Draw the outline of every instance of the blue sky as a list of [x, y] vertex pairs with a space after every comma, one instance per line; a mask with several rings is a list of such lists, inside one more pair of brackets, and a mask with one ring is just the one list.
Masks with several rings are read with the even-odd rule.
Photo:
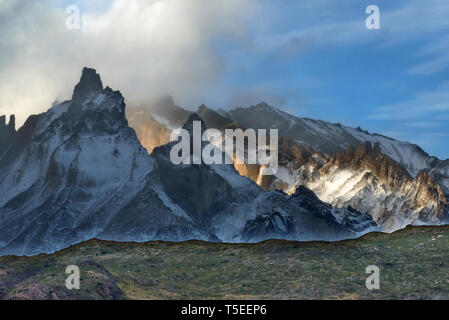
[[[413, 19], [426, 5], [425, 1], [419, 1], [420, 7], [413, 8], [410, 1], [339, 1], [326, 7], [330, 1], [325, 1], [310, 7], [288, 1], [267, 2], [267, 7], [257, 19], [263, 20], [262, 26], [254, 24], [254, 35], [259, 40], [274, 35], [289, 35], [294, 39], [294, 33], [298, 31], [298, 38], [282, 45], [246, 52], [235, 50], [233, 60], [245, 62], [245, 72], [236, 74], [232, 70], [226, 75], [229, 86], [237, 84], [243, 87], [263, 87], [272, 92], [271, 103], [280, 104], [287, 110], [299, 115], [347, 124], [419, 144], [428, 152], [441, 158], [449, 158], [449, 84], [449, 30], [448, 26], [449, 14], [447, 5], [442, 7], [441, 15], [434, 15], [430, 2], [422, 17], [413, 24]], [[381, 30], [366, 30], [364, 23], [366, 16], [363, 12], [368, 4], [377, 4], [381, 12]], [[323, 37], [322, 42], [313, 37]], [[325, 26], [334, 26], [328, 30]], [[443, 11], [447, 18], [443, 19]]]
[[[188, 11], [192, 18], [182, 27], [189, 26], [195, 31], [179, 38], [169, 32], [163, 46], [180, 52], [176, 60], [170, 52], [143, 60], [151, 66], [150, 70], [163, 65], [157, 75], [162, 81], [186, 75], [182, 82], [173, 81], [177, 87], [154, 86], [153, 91], [172, 94], [180, 105], [193, 107], [202, 103], [219, 109], [258, 103], [264, 101], [299, 116], [320, 119], [365, 129], [418, 144], [426, 151], [441, 158], [449, 158], [449, 19], [449, 0], [435, 0], [388, 1], [382, 0], [316, 0], [304, 1], [282, 0], [264, 0], [230, 1], [232, 8], [213, 7], [213, 1], [203, 2], [194, 0], [183, 2], [182, 8], [165, 11], [168, 24], [173, 27], [179, 17], [185, 18], [181, 10]], [[129, 83], [140, 83], [139, 66], [122, 84], [104, 63], [104, 58], [88, 47], [76, 53], [76, 63], [93, 65], [103, 69], [104, 77], [119, 88]], [[90, 26], [97, 17], [104, 19], [101, 25], [107, 25], [105, 16], [111, 9], [112, 0], [90, 1], [51, 0], [52, 7], [63, 9], [70, 4], [78, 4], [83, 15], [89, 15]], [[148, 54], [146, 46], [139, 46], [151, 34], [148, 28], [138, 26], [126, 37], [135, 39], [133, 51], [127, 55]], [[365, 7], [376, 4], [380, 9], [381, 30], [368, 30], [365, 26]], [[195, 51], [185, 39], [189, 37], [199, 42]], [[129, 69], [124, 61], [118, 70], [127, 75]], [[132, 96], [140, 91], [125, 88], [125, 94]], [[174, 45], [180, 39], [188, 44], [178, 47]], [[195, 9], [190, 12], [186, 7], [190, 2]], [[155, 29], [165, 31], [163, 22]], [[117, 57], [113, 65], [118, 66], [121, 60]], [[173, 72], [172, 65], [183, 72]], [[170, 12], [175, 12], [172, 22]], [[151, 77], [148, 82], [156, 82]], [[180, 0], [167, 0], [174, 3]], [[90, 58], [80, 59], [84, 55]]]

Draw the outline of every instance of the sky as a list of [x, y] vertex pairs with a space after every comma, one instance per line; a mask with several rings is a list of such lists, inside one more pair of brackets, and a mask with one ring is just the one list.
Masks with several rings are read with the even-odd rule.
[[[263, 101], [298, 116], [326, 120], [364, 129], [420, 145], [425, 151], [442, 159], [449, 158], [449, 1], [445, 0], [313, 0], [305, 1], [283, 0], [77, 0], [0, 0], [0, 114], [16, 114], [19, 125], [31, 114], [46, 111], [55, 100], [68, 100], [84, 66], [94, 67], [101, 75], [104, 84], [121, 91], [129, 105], [145, 105], [166, 94], [172, 95], [178, 105], [192, 110], [203, 103], [212, 108], [229, 108], [256, 104]], [[69, 4], [79, 6], [81, 15], [81, 29], [68, 29], [66, 8]], [[380, 9], [380, 29], [367, 29], [365, 8], [374, 4]]]

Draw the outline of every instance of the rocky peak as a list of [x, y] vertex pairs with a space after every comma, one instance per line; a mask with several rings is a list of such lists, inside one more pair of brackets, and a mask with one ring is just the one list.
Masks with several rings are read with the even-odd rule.
[[[104, 88], [98, 73], [93, 69], [84, 67], [79, 83], [74, 88], [72, 100], [58, 104], [52, 107], [47, 115], [43, 116], [36, 139], [47, 139], [51, 137], [50, 130], [43, 130], [44, 128], [51, 127], [55, 130], [61, 130], [65, 135], [72, 134], [78, 135], [83, 134], [101, 135], [106, 134], [114, 134], [128, 129], [128, 123], [126, 119], [125, 112], [126, 105], [123, 97], [120, 91], [116, 91], [108, 87]], [[51, 118], [51, 121], [47, 121], [46, 118]]]
[[7, 116], [4, 115], [0, 116], [0, 138], [1, 142], [6, 143], [11, 141], [13, 136], [16, 132], [15, 127], [15, 116], [13, 115], [10, 116], [9, 122], [10, 123], [6, 124], [6, 117]]
[[10, 119], [8, 125], [8, 129], [9, 127], [10, 131], [15, 132], [15, 115], [10, 115]]
[[79, 83], [75, 87], [72, 98], [73, 101], [82, 101], [88, 97], [92, 94], [97, 93], [101, 93], [103, 90], [103, 85], [100, 76], [95, 69], [84, 67], [82, 73]]
[[11, 114], [8, 125], [7, 123], [6, 125], [6, 116], [4, 116], [6, 115], [0, 116], [0, 155], [5, 151], [7, 150], [8, 146], [12, 144], [17, 134], [15, 127], [15, 116]]
[[[183, 125], [182, 128], [188, 132], [190, 136], [190, 151], [192, 155], [193, 150], [194, 138], [193, 129], [193, 125], [195, 121], [201, 121], [201, 134], [199, 138], [201, 139], [203, 134], [206, 129], [206, 126], [202, 118], [195, 113], [191, 113], [187, 120]], [[171, 149], [173, 145], [178, 143], [178, 141], [171, 141], [170, 143], [156, 147], [152, 152], [152, 156], [158, 157], [161, 156], [165, 157], [169, 154]], [[202, 141], [201, 148], [202, 148], [209, 143]]]
[[203, 120], [198, 114], [194, 113], [190, 115], [188, 119], [183, 126], [183, 129], [187, 130], [190, 134], [192, 138], [193, 136], [193, 125], [194, 121], [200, 121], [201, 123], [201, 134], [206, 130], [206, 126]]
[[281, 111], [265, 102], [260, 102], [260, 103], [253, 105], [252, 105], [245, 107], [238, 107], [230, 111], [231, 114], [237, 112], [249, 111], [277, 113]]
[[197, 113], [199, 113], [206, 112], [208, 109], [206, 105], [202, 104], [198, 107], [198, 109]]
[[198, 107], [197, 113], [204, 121], [208, 129], [209, 128], [222, 129], [232, 123], [233, 123], [233, 121], [225, 117], [224, 117], [215, 111], [214, 111], [203, 104]]
[[186, 110], [176, 105], [172, 97], [168, 95], [166, 95], [151, 103], [146, 107], [152, 112], [150, 113], [163, 118], [169, 121], [174, 124], [181, 126], [185, 123], [192, 112]]
[[292, 198], [297, 198], [302, 197], [310, 199], [312, 199], [315, 201], [319, 201], [319, 200], [315, 193], [314, 193], [309, 189], [301, 185], [300, 185], [292, 196]]
[[257, 109], [267, 111], [271, 113], [280, 114], [284, 114], [284, 112], [277, 108], [273, 106], [272, 106], [265, 102], [262, 102], [254, 106]]
[[10, 115], [9, 123], [7, 125], [6, 122], [6, 117], [7, 116], [4, 115], [0, 116], [0, 130], [5, 131], [15, 132], [15, 115]]
[[261, 108], [267, 108], [271, 109], [272, 107], [267, 104], [268, 103], [261, 101], [263, 102], [261, 102], [256, 105], [256, 107]]

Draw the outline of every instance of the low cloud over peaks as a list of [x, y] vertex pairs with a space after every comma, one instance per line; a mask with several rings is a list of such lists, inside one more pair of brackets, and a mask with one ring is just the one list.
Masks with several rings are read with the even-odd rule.
[[45, 111], [56, 98], [63, 99], [69, 98], [74, 85], [79, 78], [82, 66], [94, 67], [100, 73], [105, 84], [122, 91], [129, 102], [139, 104], [169, 92], [179, 101], [188, 104], [200, 96], [206, 84], [216, 80], [222, 70], [222, 62], [219, 54], [215, 52], [212, 42], [214, 37], [222, 36], [231, 39], [240, 39], [245, 36], [246, 15], [255, 5], [255, 1], [200, 1], [166, 0], [162, 1], [124, 0], [113, 0], [107, 10], [95, 13], [81, 12], [81, 30], [68, 30], [65, 24], [66, 18], [65, 7], [55, 7], [53, 1], [0, 0], [0, 27], [3, 32], [0, 42], [0, 66], [2, 70], [0, 77], [0, 114], [16, 113], [20, 125], [29, 114]]

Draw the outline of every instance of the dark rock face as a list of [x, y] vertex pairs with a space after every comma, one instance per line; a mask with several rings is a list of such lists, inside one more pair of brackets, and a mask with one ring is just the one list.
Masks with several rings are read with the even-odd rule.
[[89, 97], [89, 95], [102, 92], [103, 90], [103, 86], [99, 74], [97, 74], [96, 70], [89, 68], [83, 68], [82, 75], [80, 81], [75, 87], [72, 98], [73, 101], [79, 102]]
[[301, 185], [291, 197], [291, 200], [298, 206], [306, 209], [313, 213], [315, 217], [319, 217], [325, 220], [329, 225], [337, 223], [343, 226], [349, 230], [357, 234], [365, 231], [366, 230], [374, 230], [379, 229], [377, 225], [369, 214], [360, 212], [350, 207], [346, 209], [333, 208], [331, 205], [322, 201], [310, 190]]
[[4, 116], [6, 115], [0, 116], [0, 156], [5, 152], [6, 152], [9, 146], [13, 143], [16, 136], [15, 121], [15, 116], [11, 114], [8, 125], [7, 123], [6, 125], [6, 116]]
[[273, 212], [259, 215], [254, 219], [247, 222], [244, 228], [242, 238], [246, 241], [250, 242], [265, 239], [295, 239], [298, 233], [298, 227], [295, 223], [294, 219], [290, 216], [285, 216], [278, 212]]
[[210, 109], [204, 105], [200, 105], [196, 113], [203, 119], [207, 127], [207, 128], [222, 129], [229, 125], [230, 125], [234, 122], [233, 121], [227, 118], [220, 115], [216, 112]]
[[11, 115], [10, 118], [10, 120], [7, 127], [9, 130], [9, 131], [14, 133], [16, 131], [15, 128], [15, 115]]

